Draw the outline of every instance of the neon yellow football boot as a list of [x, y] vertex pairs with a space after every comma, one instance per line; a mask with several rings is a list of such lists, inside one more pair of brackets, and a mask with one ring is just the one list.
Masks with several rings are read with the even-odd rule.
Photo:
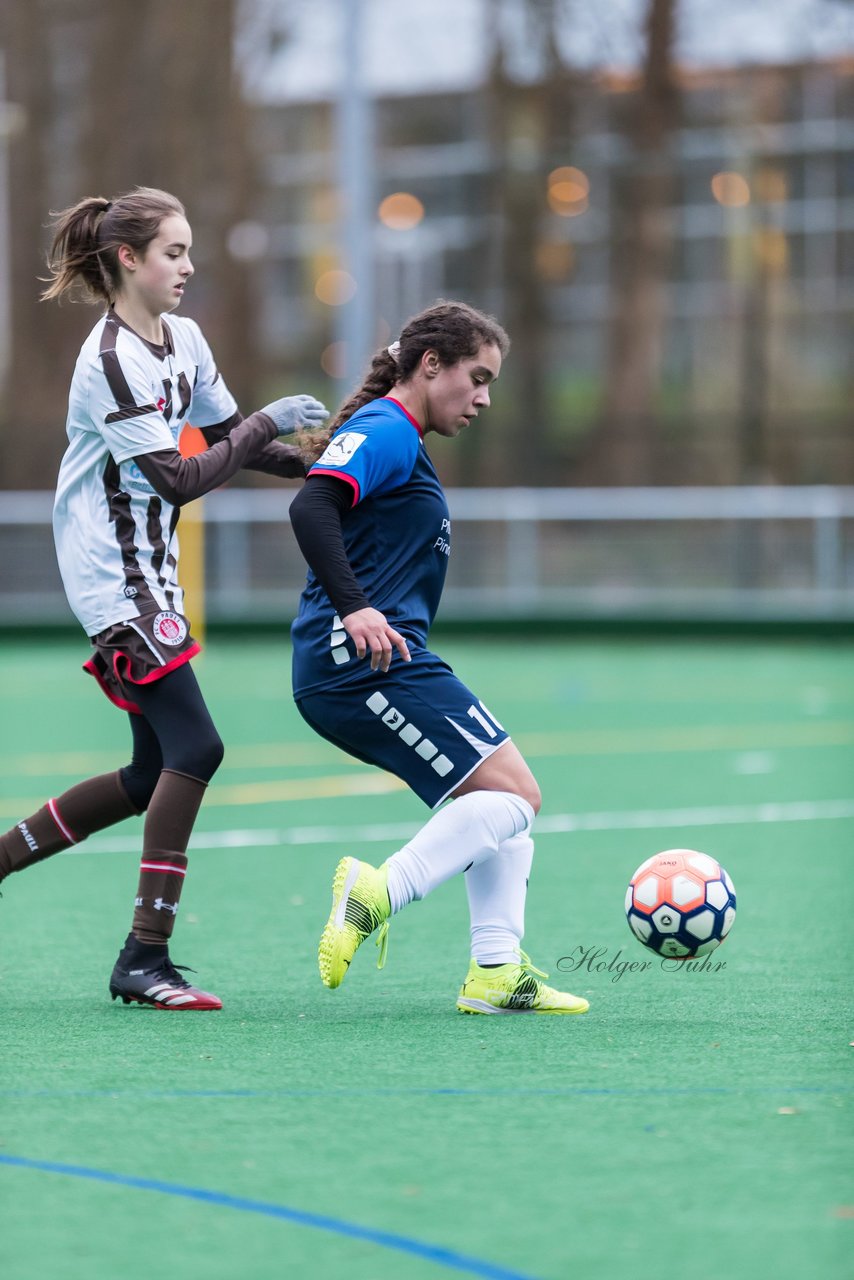
[[331, 912], [320, 940], [318, 955], [321, 980], [327, 987], [336, 988], [341, 984], [357, 949], [374, 930], [379, 929], [376, 944], [380, 949], [377, 968], [383, 968], [386, 959], [388, 924], [391, 911], [387, 888], [387, 872], [385, 866], [378, 868], [352, 857], [344, 857], [339, 863], [334, 874]]
[[549, 976], [533, 966], [528, 956], [520, 950], [520, 962], [483, 969], [473, 959], [457, 1000], [457, 1008], [461, 1013], [476, 1014], [581, 1014], [588, 1010], [589, 1002], [584, 998], [555, 990], [537, 979]]

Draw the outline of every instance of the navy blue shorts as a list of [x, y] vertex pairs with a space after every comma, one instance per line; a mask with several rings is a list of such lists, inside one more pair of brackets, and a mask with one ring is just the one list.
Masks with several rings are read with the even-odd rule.
[[368, 659], [363, 660], [364, 672], [333, 687], [299, 696], [295, 702], [303, 718], [317, 733], [352, 756], [398, 776], [430, 807], [436, 807], [455, 791], [470, 774], [510, 736], [481, 702], [456, 676], [450, 667], [427, 649], [411, 649], [412, 661], [406, 664], [395, 654], [389, 672], [371, 672]]

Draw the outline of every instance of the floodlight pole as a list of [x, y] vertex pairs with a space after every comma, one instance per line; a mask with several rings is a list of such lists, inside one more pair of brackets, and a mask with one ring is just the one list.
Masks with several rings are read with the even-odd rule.
[[341, 25], [341, 85], [337, 103], [338, 177], [340, 200], [340, 241], [341, 267], [356, 281], [356, 290], [352, 299], [337, 308], [336, 338], [343, 345], [342, 382], [347, 390], [360, 382], [375, 345], [373, 230], [373, 173], [374, 167], [370, 89], [365, 84], [364, 21], [364, 0], [338, 0], [344, 16]]

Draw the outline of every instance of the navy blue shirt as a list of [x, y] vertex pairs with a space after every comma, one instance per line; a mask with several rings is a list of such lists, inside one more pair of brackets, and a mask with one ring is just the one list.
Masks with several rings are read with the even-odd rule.
[[[424, 646], [441, 597], [450, 551], [450, 523], [447, 503], [438, 477], [424, 446], [419, 425], [399, 403], [388, 397], [364, 405], [342, 426], [308, 474], [332, 475], [353, 487], [355, 504], [342, 518], [343, 539], [349, 563], [372, 607], [383, 613], [391, 625], [411, 642]], [[294, 696], [331, 686], [363, 674], [368, 659], [357, 660], [354, 647], [315, 573], [309, 571], [292, 631]]]

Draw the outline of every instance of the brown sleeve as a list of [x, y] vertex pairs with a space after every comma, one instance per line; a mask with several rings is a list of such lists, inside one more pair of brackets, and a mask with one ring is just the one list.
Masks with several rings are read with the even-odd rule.
[[238, 409], [230, 418], [220, 423], [199, 428], [209, 448], [222, 440], [237, 426], [243, 421], [243, 417]]
[[254, 456], [252, 460], [246, 463], [246, 469], [261, 472], [282, 478], [304, 478], [308, 468], [299, 448], [279, 440], [274, 440]]
[[183, 458], [179, 451], [166, 449], [135, 456], [134, 461], [146, 479], [160, 496], [174, 505], [180, 506], [201, 496], [222, 484], [261, 453], [278, 435], [274, 421], [259, 411], [235, 425], [228, 433], [205, 451], [190, 458]]
[[[300, 450], [296, 447], [279, 440], [274, 440], [245, 464], [245, 469], [256, 471], [282, 478], [304, 478], [308, 469]], [[209, 447], [216, 444], [227, 436], [242, 420], [239, 410], [233, 417], [225, 422], [200, 429]]]

